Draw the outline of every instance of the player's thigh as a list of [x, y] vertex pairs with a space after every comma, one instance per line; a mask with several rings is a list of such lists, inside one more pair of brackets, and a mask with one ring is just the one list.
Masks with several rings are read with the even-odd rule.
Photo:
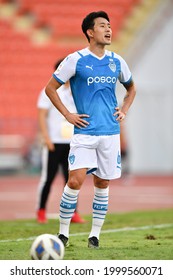
[[97, 149], [97, 156], [98, 168], [95, 173], [95, 175], [103, 179], [107, 179], [107, 180], [119, 178], [121, 175], [121, 166], [120, 147], [120, 139], [119, 135], [111, 135], [113, 136], [102, 137], [102, 139], [98, 148]]
[[97, 166], [97, 158], [96, 149], [98, 138], [98, 137], [91, 136], [87, 135], [74, 135], [70, 144], [70, 150], [68, 159], [69, 163], [69, 170], [74, 170], [84, 168], [90, 169], [98, 167]]

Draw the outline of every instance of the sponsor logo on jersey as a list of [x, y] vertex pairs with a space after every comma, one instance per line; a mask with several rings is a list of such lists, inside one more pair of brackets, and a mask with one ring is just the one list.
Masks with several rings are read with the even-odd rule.
[[108, 77], [103, 76], [99, 76], [91, 77], [91, 76], [87, 78], [87, 84], [88, 86], [94, 83], [111, 83], [115, 84], [117, 79], [115, 78], [117, 77], [106, 76]]
[[112, 71], [115, 73], [116, 71], [116, 65], [113, 60], [114, 59], [109, 59], [110, 63], [109, 62], [109, 67], [111, 70]]
[[86, 68], [88, 68], [92, 70], [93, 72], [93, 65], [89, 66], [90, 65], [86, 65]]

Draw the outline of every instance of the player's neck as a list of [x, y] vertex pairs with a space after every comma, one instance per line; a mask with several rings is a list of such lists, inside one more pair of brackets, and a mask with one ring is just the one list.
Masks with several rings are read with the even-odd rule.
[[98, 46], [97, 44], [97, 46], [89, 44], [91, 45], [87, 48], [92, 52], [92, 53], [99, 57], [100, 57], [104, 56], [105, 52], [105, 46]]

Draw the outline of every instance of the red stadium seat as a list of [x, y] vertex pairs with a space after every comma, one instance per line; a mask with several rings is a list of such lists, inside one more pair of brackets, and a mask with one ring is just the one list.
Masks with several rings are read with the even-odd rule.
[[[15, 31], [13, 24], [15, 21], [15, 17], [8, 20], [0, 20], [0, 102], [0, 124], [3, 129], [0, 133], [19, 133], [24, 134], [35, 133], [37, 118], [36, 102], [39, 92], [45, 85], [52, 73], [54, 64], [57, 59], [64, 57], [75, 50], [82, 45], [81, 41], [86, 39], [81, 30], [81, 24], [82, 20], [86, 14], [92, 11], [104, 10], [109, 14], [114, 38], [122, 27], [125, 19], [129, 14], [132, 7], [140, 2], [140, 0], [86, 0], [72, 0], [68, 1], [60, 0], [18, 0], [18, 13], [16, 17], [22, 14], [31, 13], [38, 27], [44, 24], [52, 30], [52, 41], [40, 46], [33, 43], [30, 37], [30, 32], [24, 34]], [[68, 39], [68, 44], [65, 45], [65, 39]], [[3, 4], [9, 1], [1, 0]]]

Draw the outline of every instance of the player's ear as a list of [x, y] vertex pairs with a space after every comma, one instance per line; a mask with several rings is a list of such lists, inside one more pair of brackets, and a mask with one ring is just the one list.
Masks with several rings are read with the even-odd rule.
[[88, 29], [87, 32], [88, 36], [91, 38], [93, 38], [93, 30], [92, 29]]

